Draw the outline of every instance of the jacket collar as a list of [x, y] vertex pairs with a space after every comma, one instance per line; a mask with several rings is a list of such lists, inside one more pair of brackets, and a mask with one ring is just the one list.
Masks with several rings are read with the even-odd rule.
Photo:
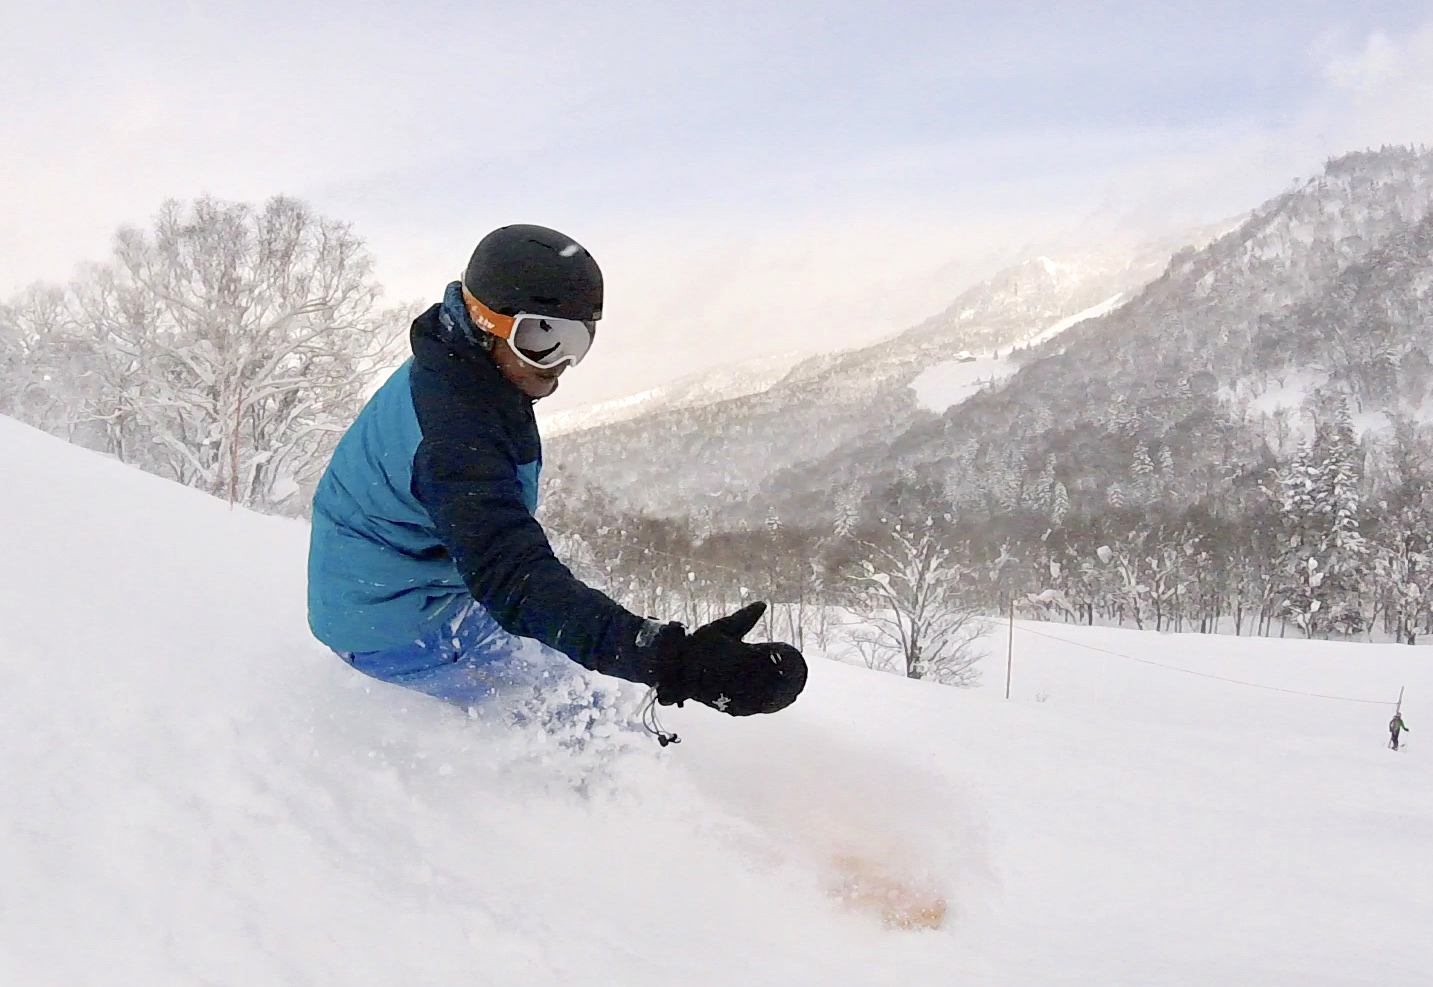
[[490, 351], [496, 338], [474, 325], [463, 303], [460, 282], [453, 282], [447, 288], [442, 302], [434, 307], [437, 316], [433, 318], [433, 308], [413, 324], [411, 336], [414, 353], [418, 356], [419, 338], [426, 337], [434, 340], [450, 353], [475, 366], [476, 379], [488, 381], [488, 386], [497, 388], [496, 393], [509, 393], [530, 407], [534, 401], [506, 378], [496, 364]]
[[439, 307], [438, 319], [446, 338], [452, 343], [490, 352], [494, 337], [477, 327], [472, 321], [463, 302], [460, 282], [454, 281], [447, 286], [442, 302]]

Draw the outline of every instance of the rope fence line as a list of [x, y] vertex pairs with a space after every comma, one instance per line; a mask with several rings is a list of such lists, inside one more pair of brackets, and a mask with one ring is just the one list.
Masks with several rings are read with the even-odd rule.
[[1024, 627], [1016, 627], [1023, 632], [1076, 647], [1082, 648], [1160, 668], [1224, 682], [1270, 691], [1336, 701], [1388, 706], [1397, 704], [1387, 701], [1361, 699], [1308, 692], [1260, 684], [1169, 665], [1070, 640]]

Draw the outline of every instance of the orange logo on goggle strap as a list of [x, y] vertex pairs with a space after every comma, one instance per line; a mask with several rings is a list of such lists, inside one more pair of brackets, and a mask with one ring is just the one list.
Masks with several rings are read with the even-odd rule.
[[499, 338], [506, 339], [510, 337], [515, 321], [513, 317], [500, 314], [490, 309], [468, 291], [464, 285], [462, 293], [467, 313], [476, 326]]

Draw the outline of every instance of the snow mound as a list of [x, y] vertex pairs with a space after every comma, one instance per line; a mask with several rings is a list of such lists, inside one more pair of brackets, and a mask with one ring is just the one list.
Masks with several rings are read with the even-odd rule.
[[[799, 715], [749, 730], [704, 708], [666, 714], [686, 742], [665, 752], [618, 717], [594, 741], [575, 747], [571, 734], [472, 719], [436, 701], [362, 678], [308, 637], [304, 614], [305, 524], [250, 514], [0, 418], [0, 515], [8, 519], [0, 578], [0, 685], [8, 707], [0, 731], [8, 762], [0, 788], [0, 984], [308, 983], [660, 984], [753, 983], [782, 970], [787, 983], [838, 983], [880, 960], [918, 980], [939, 968], [948, 937], [915, 935], [893, 947], [881, 920], [841, 906], [827, 857], [848, 840], [921, 868], [920, 877], [954, 897], [963, 878], [958, 815], [902, 817], [899, 761], [823, 735], [819, 720]], [[947, 793], [920, 775], [908, 781], [937, 815]], [[813, 696], [867, 674], [830, 664], [831, 684], [814, 683]], [[809, 769], [768, 769], [794, 749], [811, 754]], [[879, 804], [865, 807], [849, 772], [868, 780]], [[611, 708], [636, 699], [610, 679]], [[845, 801], [840, 827], [826, 815]]]

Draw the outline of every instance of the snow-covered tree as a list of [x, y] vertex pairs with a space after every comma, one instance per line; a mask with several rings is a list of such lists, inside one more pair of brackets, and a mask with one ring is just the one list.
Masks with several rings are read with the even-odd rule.
[[1063, 523], [1070, 510], [1070, 501], [1067, 489], [1063, 482], [1056, 481], [1053, 487], [1051, 498], [1050, 516], [1053, 523], [1058, 526]]
[[1106, 544], [1096, 547], [1094, 558], [1082, 561], [1082, 568], [1098, 596], [1096, 602], [1103, 602], [1108, 610], [1122, 625], [1126, 619], [1132, 619], [1138, 628], [1143, 629], [1151, 588], [1144, 582], [1142, 569], [1145, 535], [1131, 533], [1123, 543]]
[[1303, 448], [1297, 458], [1278, 474], [1279, 507], [1286, 535], [1285, 569], [1285, 610], [1309, 637], [1319, 632], [1353, 634], [1365, 627], [1362, 599], [1363, 584], [1368, 575], [1368, 547], [1360, 531], [1360, 503], [1361, 457], [1345, 401], [1334, 399], [1329, 413], [1316, 423], [1315, 441]]
[[112, 264], [91, 267], [65, 293], [68, 345], [82, 348], [89, 385], [75, 417], [103, 424], [107, 449], [125, 460], [236, 502], [265, 510], [298, 513], [323, 466], [329, 449], [360, 407], [376, 371], [396, 361], [396, 346], [413, 314], [411, 309], [381, 314], [376, 307], [380, 293], [366, 249], [347, 225], [319, 217], [298, 200], [278, 197], [259, 207], [210, 199], [166, 203], [150, 229], [124, 228], [117, 234]]
[[979, 677], [975, 666], [982, 656], [974, 647], [985, 626], [974, 605], [961, 599], [957, 589], [963, 582], [974, 582], [971, 571], [956, 557], [954, 549], [941, 544], [931, 518], [910, 525], [896, 524], [880, 540], [861, 543], [863, 554], [846, 572], [854, 592], [857, 615], [871, 628], [874, 645], [899, 657], [907, 677], [961, 686], [974, 685]]
[[1147, 449], [1145, 445], [1141, 444], [1136, 447], [1130, 472], [1137, 482], [1144, 482], [1154, 474], [1155, 468]]

